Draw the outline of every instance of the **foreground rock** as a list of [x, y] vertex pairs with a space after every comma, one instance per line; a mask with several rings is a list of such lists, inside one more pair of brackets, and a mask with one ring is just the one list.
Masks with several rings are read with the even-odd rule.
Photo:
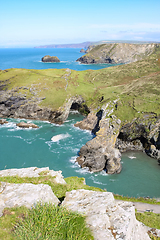
[[96, 63], [94, 64], [103, 63], [110, 63], [114, 64], [127, 63], [136, 62], [134, 61], [140, 60], [148, 56], [154, 52], [159, 46], [158, 44], [153, 44], [155, 43], [149, 44], [136, 44], [118, 43], [114, 43], [112, 44], [103, 44], [95, 46], [88, 49], [87, 54], [86, 54], [78, 59], [76, 60], [79, 61], [85, 64], [89, 64]]
[[50, 176], [54, 177], [54, 180], [52, 180], [56, 183], [62, 184], [66, 184], [66, 183], [63, 177], [62, 172], [63, 171], [59, 171], [49, 170], [49, 167], [40, 168], [34, 167], [30, 167], [28, 168], [15, 169], [11, 169], [1, 170], [0, 172], [0, 176], [2, 177], [11, 176], [28, 177], [35, 177], [46, 176]]
[[38, 126], [32, 123], [31, 123], [19, 122], [21, 123], [17, 123], [16, 126], [23, 128], [40, 128]]
[[51, 56], [47, 55], [42, 58], [42, 62], [60, 62], [59, 58], [55, 56]]
[[36, 185], [29, 183], [18, 184], [8, 183], [2, 183], [1, 187], [0, 198], [0, 216], [2, 216], [3, 209], [6, 208], [25, 206], [29, 208], [38, 202], [51, 203], [58, 205], [59, 201], [52, 191], [51, 187], [45, 184], [40, 184]]
[[108, 192], [97, 192], [86, 190], [74, 190], [67, 193], [62, 205], [73, 211], [75, 211], [86, 215], [87, 224], [91, 229], [94, 235], [94, 240], [107, 240], [105, 239], [112, 240], [118, 239], [129, 240], [148, 240], [150, 239], [147, 233], [147, 229], [140, 222], [136, 220], [135, 215], [135, 209], [132, 203], [127, 202], [117, 203], [115, 201], [112, 193]]

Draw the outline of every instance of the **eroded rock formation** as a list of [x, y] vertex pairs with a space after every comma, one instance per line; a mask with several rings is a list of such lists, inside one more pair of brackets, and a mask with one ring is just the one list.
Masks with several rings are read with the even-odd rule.
[[109, 118], [105, 118], [106, 113], [102, 111], [101, 110], [97, 116], [93, 114], [89, 114], [87, 118], [81, 122], [74, 125], [78, 126], [83, 129], [88, 129], [93, 131], [96, 135], [93, 139], [88, 142], [80, 149], [79, 156], [76, 161], [77, 161], [82, 168], [84, 167], [88, 167], [90, 171], [95, 172], [97, 172], [102, 170], [106, 170], [107, 174], [120, 173], [122, 167], [121, 166], [121, 155], [118, 149], [115, 148], [115, 144], [117, 136], [118, 135], [121, 121], [118, 119], [113, 115]]

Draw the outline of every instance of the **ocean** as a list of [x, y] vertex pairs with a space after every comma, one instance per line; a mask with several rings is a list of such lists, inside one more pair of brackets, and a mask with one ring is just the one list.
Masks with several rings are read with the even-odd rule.
[[[21, 129], [15, 124], [23, 120], [17, 119], [8, 119], [9, 123], [4, 125], [0, 125], [0, 169], [19, 168], [35, 166], [36, 167], [48, 167], [54, 170], [62, 170], [63, 177], [75, 176], [84, 177], [88, 185], [102, 188], [117, 194], [133, 197], [160, 197], [160, 167], [155, 159], [148, 157], [145, 153], [139, 152], [127, 152], [122, 155], [122, 171], [120, 174], [108, 175], [103, 171], [99, 173], [91, 173], [86, 169], [81, 169], [75, 161], [80, 149], [85, 143], [93, 138], [92, 134], [88, 131], [81, 130], [78, 128], [74, 127], [74, 123], [83, 119], [83, 116], [76, 112], [71, 112], [68, 118], [64, 124], [58, 125], [47, 122], [37, 121], [31, 121], [39, 126], [39, 129]], [[47, 68], [68, 68], [76, 70], [85, 70], [90, 69], [95, 70], [104, 67], [108, 67], [108, 65], [82, 65], [74, 61], [83, 54], [79, 53], [79, 49], [0, 49], [0, 69], [17, 68], [42, 69]], [[41, 63], [41, 57], [48, 54], [57, 56], [65, 62], [59, 63]], [[50, 138], [59, 135], [59, 140], [54, 141]]]

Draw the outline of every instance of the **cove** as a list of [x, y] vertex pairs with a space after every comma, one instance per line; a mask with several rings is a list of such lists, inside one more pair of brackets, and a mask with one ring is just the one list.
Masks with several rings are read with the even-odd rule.
[[[104, 172], [96, 173], [91, 173], [86, 169], [81, 169], [75, 161], [79, 150], [83, 145], [93, 137], [89, 131], [85, 131], [74, 127], [74, 123], [83, 119], [81, 115], [76, 112], [71, 112], [66, 122], [61, 125], [52, 124], [48, 122], [36, 121], [31, 121], [39, 126], [39, 129], [21, 129], [15, 125], [23, 119], [6, 119], [10, 122], [4, 125], [0, 125], [0, 170], [14, 168], [19, 168], [35, 166], [38, 167], [48, 167], [56, 171], [61, 170], [64, 177], [74, 176], [83, 177], [86, 179], [86, 183], [91, 186], [95, 186], [113, 192], [113, 193], [131, 197], [160, 197], [160, 188], [159, 184], [160, 178], [160, 167], [155, 159], [148, 157], [145, 153], [139, 152], [127, 152], [122, 155], [122, 171], [120, 174], [108, 175]], [[51, 138], [58, 135], [62, 137], [57, 141], [52, 141]]]

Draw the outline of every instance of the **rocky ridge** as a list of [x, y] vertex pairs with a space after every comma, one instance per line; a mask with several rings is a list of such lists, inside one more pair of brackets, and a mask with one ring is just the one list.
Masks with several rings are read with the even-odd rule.
[[[67, 193], [62, 205], [73, 211], [75, 211], [86, 215], [86, 220], [87, 224], [91, 229], [93, 233], [95, 240], [104, 239], [114, 240], [115, 239], [119, 239], [129, 240], [134, 239], [145, 240], [150, 239], [147, 233], [148, 229], [141, 223], [136, 220], [135, 215], [135, 208], [132, 203], [126, 202], [117, 202], [115, 201], [112, 193], [108, 192], [98, 192], [86, 190], [80, 189], [82, 190], [74, 190]], [[2, 216], [4, 207], [16, 207], [25, 206], [30, 208], [38, 202], [49, 202], [56, 205], [60, 203], [58, 199], [54, 194], [51, 189], [51, 187], [45, 184], [40, 184], [36, 185], [29, 183], [16, 184], [10, 183], [1, 182], [0, 189], [0, 215]], [[36, 177], [40, 174], [53, 174], [59, 175], [63, 179], [60, 171], [57, 173], [52, 170], [44, 168], [41, 169], [37, 168], [27, 168], [25, 169], [16, 169], [4, 170], [0, 171], [0, 176], [13, 176], [17, 175], [23, 177]]]
[[155, 43], [149, 44], [138, 44], [118, 43], [114, 43], [110, 44], [103, 44], [95, 46], [90, 46], [87, 50], [85, 55], [77, 59], [77, 61], [78, 61], [85, 64], [97, 64], [102, 63], [121, 64], [135, 62], [144, 58], [152, 54], [155, 50], [155, 49], [160, 47], [160, 45]]

